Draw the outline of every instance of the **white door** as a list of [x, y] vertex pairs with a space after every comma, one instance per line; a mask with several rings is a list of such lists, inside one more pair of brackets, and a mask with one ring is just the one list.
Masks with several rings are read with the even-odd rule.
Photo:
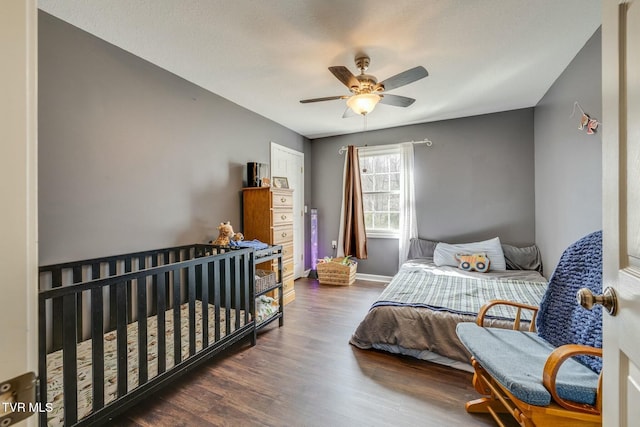
[[[0, 155], [0, 198], [2, 205], [0, 220], [0, 321], [2, 328], [2, 341], [0, 345], [0, 391], [4, 391], [5, 382], [28, 372], [37, 372], [37, 248], [37, 9], [36, 0], [1, 0], [0, 5], [0, 55], [2, 59], [0, 70]], [[2, 411], [9, 405], [0, 405], [0, 425], [7, 425], [9, 419], [25, 413], [20, 407], [14, 406], [18, 413], [6, 414]], [[27, 420], [28, 425], [36, 425], [37, 417], [33, 416]], [[3, 392], [1, 401], [6, 402], [6, 396]]]
[[304, 154], [278, 144], [271, 142], [271, 177], [276, 176], [287, 177], [289, 183], [289, 187], [295, 191], [293, 193], [294, 201], [294, 279], [302, 277], [304, 270]]
[[603, 426], [640, 426], [640, 0], [623, 1], [615, 0], [603, 0], [603, 29], [602, 52], [603, 74], [603, 177], [604, 285], [614, 287], [618, 296], [618, 312], [616, 316], [604, 314], [604, 359]]

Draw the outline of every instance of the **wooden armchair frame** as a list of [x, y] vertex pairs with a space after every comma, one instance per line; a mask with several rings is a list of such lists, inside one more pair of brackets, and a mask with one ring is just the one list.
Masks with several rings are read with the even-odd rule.
[[[601, 426], [602, 422], [601, 414], [602, 406], [602, 372], [599, 378], [595, 405], [581, 404], [565, 400], [559, 397], [556, 388], [556, 376], [563, 362], [572, 357], [578, 355], [602, 356], [602, 350], [594, 347], [574, 344], [569, 344], [558, 347], [551, 353], [545, 364], [543, 374], [543, 383], [552, 396], [552, 403], [547, 406], [537, 406], [526, 403], [513, 396], [508, 390], [497, 381], [472, 357], [471, 361], [474, 371], [473, 383], [475, 390], [486, 397], [467, 402], [465, 407], [468, 413], [490, 413], [500, 427], [505, 425], [498, 414], [509, 413], [522, 427], [547, 426], [551, 427], [576, 426]], [[476, 322], [479, 326], [483, 326], [485, 317], [490, 308], [497, 305], [508, 305], [518, 308], [513, 325], [513, 330], [520, 330], [522, 310], [532, 310], [533, 315], [529, 331], [535, 332], [535, 318], [539, 308], [524, 304], [501, 300], [493, 300], [484, 305], [479, 312]]]

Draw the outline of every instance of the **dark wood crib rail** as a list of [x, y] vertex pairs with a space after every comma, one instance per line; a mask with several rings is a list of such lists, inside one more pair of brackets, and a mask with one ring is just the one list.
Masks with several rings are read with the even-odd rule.
[[[40, 291], [44, 290], [123, 274], [127, 273], [200, 257], [214, 253], [211, 245], [197, 244], [188, 245], [144, 251], [49, 265], [39, 267], [40, 279]], [[113, 307], [109, 315], [109, 320], [105, 327], [105, 331], [115, 330], [117, 321], [115, 309], [117, 305], [115, 289], [109, 296], [109, 307]], [[77, 321], [78, 335], [83, 336], [83, 328], [82, 307], [85, 303], [81, 294], [78, 294], [76, 303], [79, 308]], [[60, 328], [54, 330], [49, 350], [53, 351], [62, 348], [62, 337]], [[62, 302], [55, 300], [52, 309], [54, 318], [62, 318], [63, 309]], [[133, 317], [136, 309], [131, 303], [134, 299], [129, 297], [128, 317]], [[127, 288], [128, 295], [132, 295], [133, 289], [129, 282]], [[152, 294], [151, 298], [155, 300], [156, 296]], [[152, 293], [156, 291], [154, 286]]]
[[[247, 336], [255, 343], [254, 273], [255, 267], [253, 249], [242, 249], [215, 254], [216, 248], [209, 245], [191, 245], [40, 267], [41, 283], [45, 283], [39, 294], [39, 400], [45, 405], [47, 397], [47, 354], [62, 349], [64, 408], [65, 425], [83, 425], [107, 420], [109, 416], [126, 408], [195, 364]], [[77, 343], [91, 339], [92, 349], [92, 414], [78, 421], [77, 356]], [[104, 385], [104, 332], [116, 330], [117, 378], [117, 399], [105, 406]], [[127, 346], [127, 325], [137, 322], [138, 334], [138, 386], [128, 391]], [[147, 318], [151, 316], [157, 316], [157, 375], [149, 379], [147, 359]], [[173, 315], [174, 366], [167, 371], [166, 362], [165, 316], [168, 311]], [[196, 304], [202, 304], [202, 349], [196, 353]], [[188, 303], [188, 343], [181, 341], [181, 304]], [[221, 310], [227, 320], [235, 310], [235, 325], [225, 322], [224, 338], [220, 334]], [[189, 356], [183, 360], [181, 349], [188, 344]], [[215, 328], [214, 340], [210, 342], [208, 332], [211, 326]], [[47, 413], [42, 413], [40, 425], [47, 425]], [[209, 317], [209, 304], [215, 307], [213, 318]], [[64, 276], [70, 276], [71, 283], [64, 283]], [[107, 312], [109, 321], [104, 323]]]

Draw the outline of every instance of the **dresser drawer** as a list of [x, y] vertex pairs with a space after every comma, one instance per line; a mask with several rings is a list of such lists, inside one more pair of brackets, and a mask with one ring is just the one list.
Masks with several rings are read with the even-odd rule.
[[286, 191], [272, 190], [272, 204], [274, 209], [280, 207], [293, 207], [293, 195], [291, 191]]
[[293, 240], [293, 224], [288, 225], [274, 226], [272, 230], [273, 235], [272, 238], [272, 244], [278, 245], [288, 243]]
[[[293, 259], [288, 260], [283, 260], [282, 275], [285, 281], [289, 279], [293, 280], [294, 266]], [[281, 281], [277, 273], [278, 271], [278, 265], [276, 260], [271, 265], [271, 270], [276, 273], [276, 281]]]
[[291, 242], [283, 244], [282, 254], [283, 262], [293, 259], [294, 251], [293, 243], [291, 240]]
[[275, 226], [291, 224], [293, 223], [293, 211], [289, 208], [274, 208], [273, 213], [273, 225]]
[[294, 267], [293, 260], [290, 260], [283, 263], [283, 277], [285, 280], [289, 277], [293, 277]]
[[285, 278], [284, 282], [283, 283], [283, 293], [286, 294], [293, 291], [294, 289], [294, 281], [293, 277], [289, 277], [291, 278]]

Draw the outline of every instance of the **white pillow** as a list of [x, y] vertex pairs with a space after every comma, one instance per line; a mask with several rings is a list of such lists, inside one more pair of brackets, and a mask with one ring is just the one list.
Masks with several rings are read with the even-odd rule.
[[459, 263], [454, 256], [457, 254], [470, 254], [474, 253], [485, 252], [490, 261], [490, 270], [506, 270], [506, 262], [499, 238], [497, 237], [486, 241], [461, 244], [449, 244], [440, 242], [436, 245], [433, 256], [434, 262], [437, 266], [441, 266], [445, 265], [457, 267]]

